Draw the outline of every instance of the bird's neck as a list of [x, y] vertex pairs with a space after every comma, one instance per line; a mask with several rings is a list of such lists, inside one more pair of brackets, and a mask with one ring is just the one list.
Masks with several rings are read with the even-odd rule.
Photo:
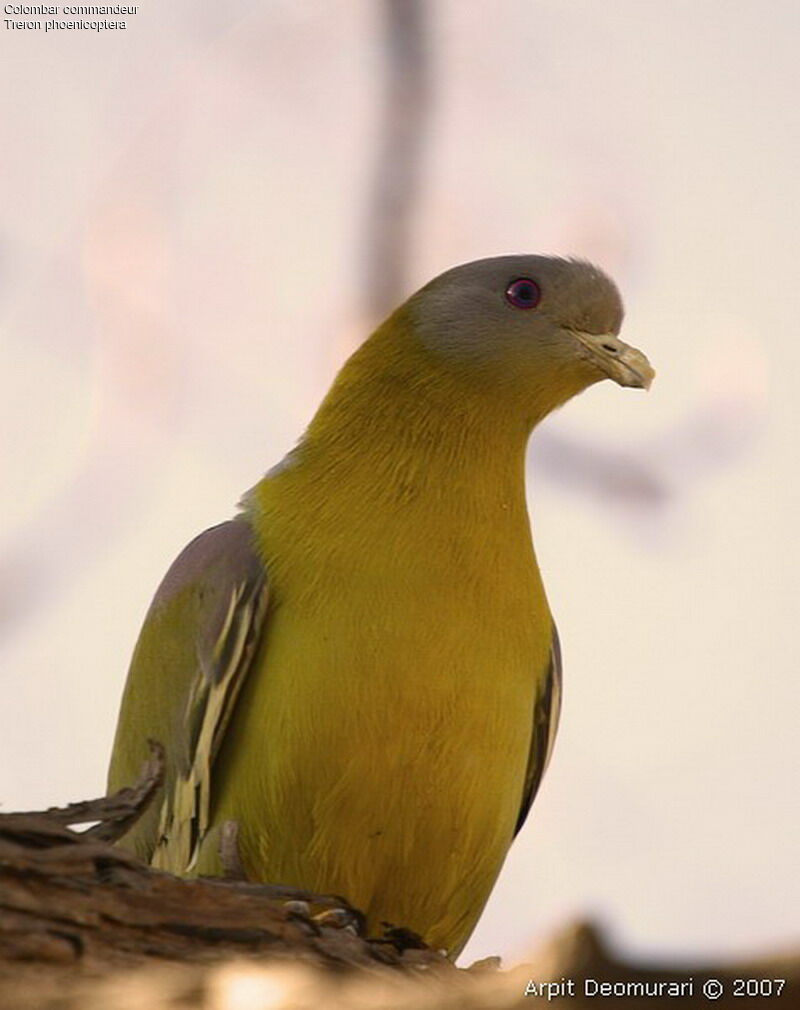
[[528, 529], [525, 495], [525, 447], [537, 412], [535, 403], [526, 412], [475, 377], [459, 376], [443, 368], [428, 349], [411, 337], [399, 339], [391, 328], [404, 322], [393, 317], [347, 361], [297, 447], [256, 486], [247, 503], [257, 513], [262, 527], [285, 523], [288, 511], [296, 529], [312, 524], [332, 530], [357, 529], [363, 538], [387, 536], [389, 526], [400, 536], [400, 527], [449, 520], [465, 524]]
[[398, 485], [435, 483], [440, 489], [466, 478], [484, 485], [489, 474], [498, 479], [511, 468], [521, 480], [525, 448], [533, 420], [478, 375], [460, 374], [441, 365], [436, 356], [408, 331], [399, 339], [396, 330], [407, 327], [400, 311], [380, 329], [346, 362], [310, 424], [304, 439], [310, 456], [344, 471], [365, 465], [386, 490]]

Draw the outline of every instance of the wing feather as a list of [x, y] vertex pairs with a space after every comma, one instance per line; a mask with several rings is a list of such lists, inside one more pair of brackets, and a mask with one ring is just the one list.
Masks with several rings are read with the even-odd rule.
[[518, 834], [525, 822], [552, 754], [560, 714], [562, 689], [562, 667], [560, 643], [555, 623], [552, 627], [551, 647], [548, 668], [541, 689], [537, 694], [534, 703], [532, 735], [525, 777], [521, 807], [513, 835]]
[[130, 780], [135, 758], [150, 736], [159, 740], [167, 751], [167, 764], [163, 797], [124, 841], [155, 866], [179, 873], [191, 872], [210, 824], [213, 766], [237, 700], [263, 637], [269, 598], [266, 575], [255, 548], [251, 526], [242, 516], [202, 533], [184, 550], [167, 573], [148, 612], [132, 661], [122, 705], [109, 778], [110, 789]]

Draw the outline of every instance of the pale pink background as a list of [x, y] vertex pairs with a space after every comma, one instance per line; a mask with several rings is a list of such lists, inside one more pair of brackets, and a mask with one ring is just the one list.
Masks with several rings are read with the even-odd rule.
[[[457, 261], [509, 251], [553, 251], [592, 256], [615, 275], [628, 302], [627, 338], [647, 350], [659, 374], [650, 396], [598, 386], [551, 421], [531, 456], [531, 497], [537, 547], [564, 645], [567, 690], [561, 733], [549, 776], [466, 956], [515, 954], [574, 914], [598, 914], [628, 948], [660, 954], [736, 954], [791, 940], [798, 930], [798, 525], [800, 133], [797, 110], [800, 7], [792, 0], [676, 0], [660, 4], [629, 0], [445, 0], [429, 5], [435, 101], [415, 236], [412, 287]], [[382, 54], [376, 2], [170, 3], [144, 3], [125, 34], [0, 33], [0, 516], [0, 797], [5, 809], [29, 809], [99, 794], [129, 654], [153, 589], [177, 550], [197, 531], [231, 514], [239, 494], [291, 446], [345, 354], [364, 335], [362, 273], [365, 198], [373, 168]], [[565, 445], [578, 455], [564, 470]]]

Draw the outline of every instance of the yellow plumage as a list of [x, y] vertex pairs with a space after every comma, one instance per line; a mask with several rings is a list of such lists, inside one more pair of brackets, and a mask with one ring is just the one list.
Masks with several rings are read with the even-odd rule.
[[[432, 945], [457, 954], [474, 927], [544, 768], [557, 717], [552, 621], [531, 542], [525, 497], [525, 446], [537, 420], [603, 374], [596, 363], [576, 352], [574, 362], [553, 353], [549, 369], [520, 375], [520, 356], [546, 353], [515, 341], [499, 365], [495, 347], [476, 357], [456, 329], [454, 351], [430, 336], [430, 304], [448, 319], [440, 288], [424, 289], [370, 338], [345, 366], [299, 445], [245, 497], [242, 510], [269, 594], [255, 575], [240, 581], [267, 612], [256, 619], [235, 602], [216, 623], [203, 617], [206, 581], [216, 562], [187, 553], [186, 574], [168, 575], [143, 629], [125, 695], [110, 779], [112, 787], [130, 778], [146, 734], [174, 739], [165, 805], [129, 842], [145, 856], [180, 873], [218, 870], [218, 826], [236, 820], [243, 864], [252, 878], [342, 894], [366, 913], [373, 931], [384, 921], [416, 930]], [[157, 651], [188, 653], [210, 623], [217, 629], [208, 662], [178, 657], [174, 674], [164, 670]], [[507, 274], [565, 262], [526, 257], [523, 265], [488, 260], [502, 292]], [[208, 798], [196, 813], [199, 781]], [[238, 627], [240, 652], [227, 646]]]

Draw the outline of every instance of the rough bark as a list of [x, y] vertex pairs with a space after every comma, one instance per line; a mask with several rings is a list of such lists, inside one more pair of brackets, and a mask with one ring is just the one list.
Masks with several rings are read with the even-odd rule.
[[[492, 1008], [532, 1006], [525, 994], [527, 983], [575, 979], [576, 997], [539, 1001], [576, 1010], [598, 1003], [580, 998], [583, 979], [651, 981], [692, 978], [698, 983], [694, 1005], [704, 1005], [700, 987], [706, 978], [720, 979], [726, 991], [716, 1007], [740, 1007], [751, 1000], [732, 997], [735, 978], [785, 978], [779, 1005], [784, 1009], [800, 1007], [800, 957], [796, 955], [735, 966], [656, 966], [626, 962], [613, 954], [594, 927], [580, 924], [561, 935], [529, 964], [504, 973], [493, 959], [461, 971], [404, 929], [389, 929], [380, 939], [360, 936], [362, 917], [342, 898], [250, 883], [242, 880], [181, 879], [149, 867], [110, 843], [123, 835], [160, 787], [164, 760], [157, 746], [138, 784], [114, 796], [45, 812], [0, 815], [0, 1008], [10, 1010], [135, 1010], [194, 1007], [198, 1010], [260, 1010], [264, 1007], [389, 1008]], [[652, 1008], [659, 1000], [626, 998], [626, 1010]], [[227, 834], [228, 865], [236, 867], [235, 834]]]

